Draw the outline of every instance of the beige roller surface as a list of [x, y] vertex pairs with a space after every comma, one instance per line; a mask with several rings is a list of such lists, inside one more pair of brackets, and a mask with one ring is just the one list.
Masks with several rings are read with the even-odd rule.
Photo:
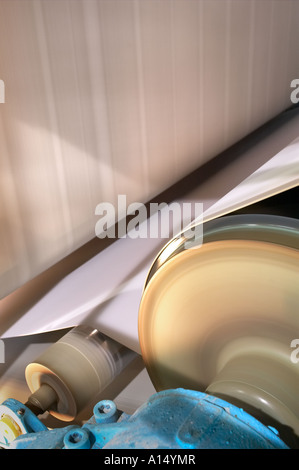
[[[207, 243], [196, 249], [184, 251], [168, 261], [158, 270], [146, 286], [140, 307], [139, 320], [139, 334], [143, 357], [156, 390], [178, 387], [183, 387], [205, 391], [221, 372], [229, 355], [227, 351], [233, 349], [233, 357], [245, 355], [244, 368], [250, 355], [250, 379], [253, 386], [258, 386], [261, 374], [258, 367], [262, 364], [264, 374], [269, 374], [267, 383], [282, 382], [287, 395], [282, 398], [291, 409], [292, 419], [299, 419], [299, 410], [293, 399], [298, 396], [299, 372], [298, 364], [292, 364], [290, 342], [299, 333], [299, 252], [294, 249], [264, 242], [227, 240]], [[235, 381], [239, 380], [238, 370], [229, 370]], [[281, 357], [288, 370], [281, 375]], [[268, 359], [272, 367], [264, 367]], [[242, 369], [242, 361], [237, 364]]]

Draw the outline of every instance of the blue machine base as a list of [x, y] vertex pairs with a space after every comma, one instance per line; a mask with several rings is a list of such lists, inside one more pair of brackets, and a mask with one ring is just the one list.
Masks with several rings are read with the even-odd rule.
[[[96, 404], [94, 408], [94, 415], [81, 427], [70, 425], [63, 428], [48, 430], [28, 408], [24, 414], [24, 426], [29, 431], [17, 437], [7, 448], [22, 449], [287, 449], [288, 447], [280, 438], [275, 429], [264, 425], [243, 410], [221, 399], [196, 391], [181, 389], [173, 389], [156, 393], [132, 415], [120, 412], [113, 401], [104, 400]], [[4, 404], [17, 412], [18, 407], [24, 409], [24, 405], [14, 400], [7, 400]], [[25, 421], [30, 416], [30, 425]]]

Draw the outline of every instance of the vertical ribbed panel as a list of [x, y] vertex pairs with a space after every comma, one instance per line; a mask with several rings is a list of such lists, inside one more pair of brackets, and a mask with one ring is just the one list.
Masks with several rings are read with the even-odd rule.
[[34, 0], [0, 0], [0, 78], [5, 82], [5, 103], [0, 105], [0, 201], [1, 218], [0, 233], [1, 297], [95, 236], [95, 206], [102, 201], [116, 203], [118, 194], [126, 194], [128, 204], [133, 201], [146, 201], [280, 112], [290, 106], [290, 81], [299, 77], [299, 2], [295, 0], [66, 0], [56, 1]]

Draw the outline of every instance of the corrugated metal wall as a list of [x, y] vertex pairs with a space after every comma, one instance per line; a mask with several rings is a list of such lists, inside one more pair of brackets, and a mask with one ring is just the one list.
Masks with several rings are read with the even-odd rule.
[[299, 1], [293, 0], [0, 0], [0, 78], [5, 82], [5, 103], [0, 104], [0, 230], [1, 297], [94, 237], [96, 220], [95, 207], [101, 201], [116, 203], [118, 194], [127, 194], [127, 202], [146, 201], [277, 114], [290, 106], [290, 81], [299, 77]]

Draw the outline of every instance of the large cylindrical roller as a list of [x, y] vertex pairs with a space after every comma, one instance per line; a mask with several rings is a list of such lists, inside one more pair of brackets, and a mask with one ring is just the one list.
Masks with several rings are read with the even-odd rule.
[[299, 224], [297, 220], [282, 217], [262, 216], [231, 216], [205, 225], [202, 245], [185, 250], [183, 236], [171, 241], [167, 247], [167, 257], [162, 251], [153, 263], [146, 282], [139, 310], [139, 334], [142, 354], [150, 376], [157, 390], [179, 387], [196, 389], [244, 404], [249, 409], [273, 419], [299, 436], [299, 408], [298, 403], [299, 381], [299, 365], [291, 360], [291, 341], [299, 336]]

